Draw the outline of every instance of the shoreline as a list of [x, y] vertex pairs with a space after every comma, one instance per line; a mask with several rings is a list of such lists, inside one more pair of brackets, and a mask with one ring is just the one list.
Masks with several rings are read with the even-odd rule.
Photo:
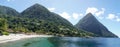
[[40, 37], [54, 37], [51, 35], [32, 35], [20, 34], [11, 34], [7, 36], [6, 35], [0, 36], [0, 44], [3, 43], [14, 41], [15, 41], [26, 38], [27, 38]]

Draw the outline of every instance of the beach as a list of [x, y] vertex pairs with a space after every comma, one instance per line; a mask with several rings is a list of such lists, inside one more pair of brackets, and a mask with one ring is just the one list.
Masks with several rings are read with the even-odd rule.
[[20, 34], [11, 34], [7, 36], [6, 35], [0, 36], [0, 43], [11, 42], [9, 41], [14, 41], [22, 39], [27, 38], [40, 37], [52, 37], [52, 35], [32, 35]]

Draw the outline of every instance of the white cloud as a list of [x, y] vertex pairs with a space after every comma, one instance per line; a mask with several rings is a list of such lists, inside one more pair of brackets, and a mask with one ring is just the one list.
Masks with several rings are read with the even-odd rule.
[[55, 8], [48, 8], [49, 11], [54, 12], [55, 10]]
[[74, 13], [73, 12], [72, 17], [76, 20], [83, 16], [83, 14], [82, 13], [78, 14], [79, 13]]
[[116, 21], [119, 22], [120, 22], [120, 19], [117, 15], [116, 17]]
[[64, 12], [59, 15], [66, 19], [70, 19], [72, 17], [70, 16], [69, 15], [67, 12]]
[[86, 14], [89, 13], [95, 14], [98, 10], [97, 8], [93, 7], [89, 7], [88, 9], [87, 7]]
[[108, 19], [112, 20], [116, 18], [115, 14], [108, 14], [107, 20]]
[[103, 14], [104, 14], [105, 9], [103, 8], [101, 8], [102, 10], [95, 13], [97, 17], [98, 15], [98, 17]]
[[103, 15], [105, 11], [105, 8], [101, 8], [101, 10], [100, 10], [97, 8], [93, 7], [89, 7], [88, 9], [87, 7], [86, 14], [89, 13], [91, 13], [101, 19], [105, 18], [101, 15]]
[[84, 16], [82, 13], [80, 15], [81, 17]]
[[120, 18], [116, 19], [118, 21], [116, 22], [120, 22]]
[[73, 13], [73, 17], [74, 19], [78, 19], [79, 18], [79, 14], [75, 13]]
[[107, 20], [108, 19], [113, 20], [119, 22], [120, 22], [120, 18], [114, 14], [108, 14]]
[[[59, 13], [60, 16], [68, 20], [70, 20], [70, 19], [74, 20], [78, 20], [79, 18], [83, 16], [83, 14], [82, 13], [78, 14], [80, 13], [72, 13], [72, 16], [71, 14], [66, 12], [61, 12], [63, 13]], [[74, 19], [72, 19], [72, 18], [73, 18]]]

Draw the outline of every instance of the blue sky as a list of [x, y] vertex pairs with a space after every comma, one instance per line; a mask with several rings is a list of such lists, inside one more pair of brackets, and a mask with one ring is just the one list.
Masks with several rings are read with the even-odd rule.
[[119, 4], [120, 0], [58, 0], [60, 1], [56, 0], [0, 0], [0, 5], [2, 5], [10, 7], [15, 9], [19, 12], [21, 12], [32, 5], [36, 3], [38, 3], [44, 6], [50, 10], [52, 12], [54, 12], [60, 15], [69, 21], [74, 25], [83, 17], [88, 13], [90, 12], [104, 25], [112, 32], [117, 35], [120, 36], [120, 27], [119, 29], [120, 25], [120, 13], [119, 8], [120, 10], [120, 6]]

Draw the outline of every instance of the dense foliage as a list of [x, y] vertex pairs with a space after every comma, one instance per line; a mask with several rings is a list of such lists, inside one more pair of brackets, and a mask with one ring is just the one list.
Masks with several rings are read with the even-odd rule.
[[[47, 10], [44, 6], [37, 4], [36, 4], [32, 6], [23, 11], [21, 14], [13, 15], [15, 14], [11, 15], [13, 14], [0, 13], [0, 17], [6, 19], [8, 24], [8, 28], [14, 31], [11, 33], [24, 33], [28, 34], [30, 33], [45, 34], [59, 36], [77, 36], [81, 37], [94, 36], [94, 34], [81, 30], [76, 29], [71, 23], [57, 14], [54, 13]], [[9, 8], [10, 10], [11, 12], [11, 10], [9, 7], [8, 10], [9, 12]], [[14, 13], [13, 11], [12, 13]], [[16, 11], [15, 13], [17, 13]]]
[[4, 34], [5, 36], [6, 34], [3, 33], [7, 33], [7, 27], [8, 29], [7, 20], [6, 19], [0, 18], [0, 35]]

